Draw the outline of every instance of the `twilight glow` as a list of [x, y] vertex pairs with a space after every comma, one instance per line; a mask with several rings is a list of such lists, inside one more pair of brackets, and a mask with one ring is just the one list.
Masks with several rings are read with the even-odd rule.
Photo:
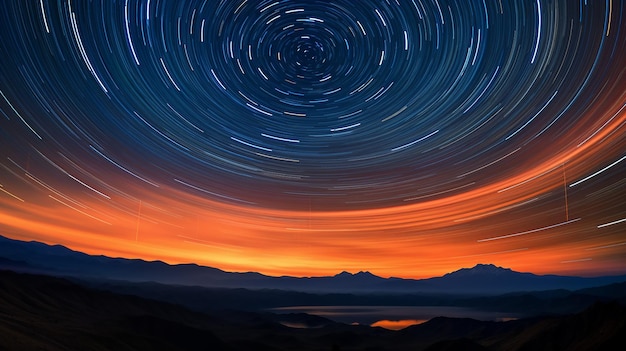
[[428, 277], [484, 261], [526, 272], [588, 275], [626, 273], [626, 4], [622, 1], [567, 1], [271, 0], [176, 1], [172, 0], [32, 0], [3, 2], [0, 10], [0, 236], [57, 243], [92, 254], [163, 260], [170, 263], [193, 262], [229, 270], [295, 275], [328, 275], [344, 270], [368, 270], [381, 276]]

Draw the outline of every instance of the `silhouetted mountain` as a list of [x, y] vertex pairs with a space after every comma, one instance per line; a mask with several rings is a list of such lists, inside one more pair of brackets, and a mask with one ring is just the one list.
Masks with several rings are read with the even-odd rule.
[[92, 256], [71, 250], [60, 245], [49, 245], [37, 242], [26, 242], [0, 237], [0, 255], [4, 260], [0, 262], [0, 267], [34, 273], [42, 273], [54, 275], [144, 282], [212, 287], [259, 289], [276, 289], [311, 292], [393, 292], [400, 293], [413, 292], [447, 294], [501, 294], [509, 292], [560, 289], [574, 290], [626, 281], [626, 276], [616, 276], [587, 278], [550, 275], [538, 275], [516, 272], [509, 269], [488, 265], [479, 264], [472, 268], [464, 268], [440, 277], [419, 280], [395, 278], [382, 278], [367, 272], [361, 272], [354, 274], [343, 272], [334, 276], [301, 278], [284, 276], [280, 277], [273, 277], [253, 272], [237, 273], [226, 272], [219, 269], [191, 264], [170, 265], [160, 261], [151, 262], [135, 259], [112, 258], [103, 256]]
[[9, 259], [4, 257], [0, 257], [0, 267], [2, 267], [6, 269], [17, 270], [27, 270], [32, 268], [27, 262], [23, 261]]
[[211, 317], [187, 310], [175, 305], [142, 299], [137, 297], [120, 295], [88, 289], [62, 279], [38, 275], [20, 274], [0, 270], [0, 312], [3, 316], [0, 321], [0, 350], [104, 350], [108, 349], [125, 350], [204, 350], [209, 348], [216, 350], [229, 350], [208, 328], [217, 323]]
[[543, 350], [626, 350], [626, 310], [623, 305], [616, 303], [598, 303], [585, 311], [570, 317], [560, 319], [558, 322], [536, 333], [532, 339], [524, 343], [520, 350], [531, 350], [535, 351]]
[[560, 290], [533, 292], [511, 293], [502, 295], [472, 296], [414, 293], [315, 293], [268, 289], [254, 290], [239, 288], [234, 289], [193, 286], [167, 285], [156, 283], [142, 283], [118, 281], [90, 280], [81, 280], [80, 283], [95, 288], [123, 294], [130, 294], [153, 299], [176, 303], [198, 311], [209, 311], [223, 309], [237, 309], [258, 311], [281, 307], [310, 306], [436, 306], [461, 307], [484, 311], [498, 312], [486, 314], [492, 316], [497, 314], [520, 318], [547, 314], [558, 315], [577, 313], [600, 301], [616, 300], [626, 305], [626, 289], [618, 291], [615, 284], [591, 289], [574, 291]]
[[[604, 297], [617, 300], [624, 299], [626, 296], [626, 282], [622, 282], [620, 283], [616, 283], [604, 286], [582, 289], [577, 292], [580, 294], [598, 296]], [[626, 301], [621, 301], [625, 303], [626, 305]]]
[[[464, 268], [447, 274], [443, 276], [420, 280], [418, 284], [413, 284], [424, 292], [461, 292], [467, 294], [501, 294], [509, 292], [535, 291], [561, 289], [574, 290], [595, 286], [605, 285], [626, 280], [626, 276], [622, 276], [587, 278], [551, 275], [537, 275], [530, 273], [522, 273], [490, 264], [479, 264], [472, 268]], [[399, 290], [410, 289], [414, 282], [400, 279], [392, 282], [394, 289]]]
[[87, 288], [64, 279], [46, 276], [0, 271], [0, 350], [86, 350], [171, 350], [175, 351], [200, 350], [298, 350], [302, 351], [325, 350], [379, 351], [454, 350], [612, 350], [626, 349], [626, 307], [616, 302], [599, 303], [578, 314], [558, 317], [540, 317], [503, 322], [494, 322], [440, 317], [399, 331], [337, 323], [318, 317], [301, 314], [279, 315], [232, 311], [211, 314], [195, 312], [174, 304]]

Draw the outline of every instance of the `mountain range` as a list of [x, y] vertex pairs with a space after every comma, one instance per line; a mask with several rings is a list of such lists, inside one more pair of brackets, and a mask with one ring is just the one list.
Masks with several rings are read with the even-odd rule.
[[149, 261], [88, 255], [60, 245], [50, 245], [34, 241], [20, 241], [0, 236], [0, 268], [24, 272], [69, 277], [114, 280], [133, 282], [152, 282], [164, 284], [218, 288], [273, 289], [307, 292], [326, 293], [332, 292], [351, 293], [377, 292], [384, 293], [418, 293], [495, 295], [513, 292], [550, 290], [559, 289], [576, 290], [626, 281], [626, 276], [580, 277], [549, 275], [539, 275], [518, 272], [490, 264], [479, 264], [471, 268], [465, 268], [437, 277], [425, 279], [382, 278], [369, 272], [350, 273], [345, 271], [333, 276], [311, 277], [269, 276], [254, 272], [237, 273], [193, 264], [182, 264], [172, 265], [159, 261]]
[[102, 350], [127, 350], [197, 351], [204, 350], [243, 351], [247, 350], [274, 351], [286, 350], [319, 351], [325, 350], [382, 351], [490, 350], [494, 351], [551, 350], [626, 350], [626, 306], [616, 302], [598, 302], [578, 313], [559, 316], [551, 315], [499, 322], [460, 318], [436, 317], [426, 322], [396, 331], [375, 327], [339, 323], [321, 317], [304, 314], [279, 314], [231, 310], [205, 311], [192, 310], [169, 301], [148, 299], [124, 293], [120, 294], [84, 286], [62, 278], [13, 272], [0, 270], [0, 349], [9, 351], [38, 350], [58, 351], [67, 350], [97, 351]]
[[[0, 236], [0, 350], [109, 350], [283, 350], [426, 350], [554, 350], [625, 349], [626, 339], [626, 276], [586, 278], [522, 273], [490, 264], [480, 264], [428, 279], [383, 278], [367, 272], [350, 273], [342, 272], [334, 276], [305, 278], [268, 276], [258, 273], [233, 273], [193, 264], [170, 265], [163, 262], [94, 256], [71, 250], [63, 246], [15, 240]], [[362, 324], [346, 324], [316, 315], [276, 311], [285, 306], [356, 306], [360, 312], [367, 310], [366, 306], [451, 306], [489, 311], [506, 312], [506, 321], [440, 317], [396, 331]]]

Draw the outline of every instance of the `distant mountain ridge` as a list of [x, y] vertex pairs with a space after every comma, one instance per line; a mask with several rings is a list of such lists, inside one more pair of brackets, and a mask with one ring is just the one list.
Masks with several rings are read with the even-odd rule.
[[69, 350], [129, 350], [195, 351], [206, 350], [240, 351], [257, 350], [362, 350], [396, 351], [433, 350], [520, 350], [626, 350], [626, 306], [615, 302], [598, 302], [575, 314], [560, 316], [538, 316], [502, 322], [486, 321], [464, 318], [435, 317], [427, 322], [396, 331], [362, 325], [343, 324], [318, 316], [303, 314], [280, 314], [230, 310], [216, 310], [206, 311], [192, 310], [172, 302], [168, 299], [158, 300], [86, 287], [66, 279], [41, 275], [24, 274], [0, 270], [0, 350], [14, 351], [33, 350], [64, 351]]
[[472, 268], [465, 268], [437, 277], [424, 279], [383, 278], [366, 271], [353, 274], [345, 271], [333, 276], [300, 278], [287, 276], [275, 277], [253, 272], [239, 273], [227, 272], [216, 268], [189, 264], [170, 265], [160, 261], [147, 261], [135, 259], [112, 258], [104, 256], [93, 256], [72, 250], [60, 245], [49, 245], [34, 241], [30, 242], [15, 240], [0, 236], [0, 268], [26, 272], [62, 276], [143, 282], [155, 282], [166, 284], [212, 287], [258, 289], [276, 289], [309, 292], [383, 292], [461, 294], [501, 294], [510, 292], [552, 290], [559, 289], [576, 290], [626, 281], [626, 275], [588, 278], [551, 275], [535, 275], [531, 273], [522, 273], [490, 264], [479, 264]]

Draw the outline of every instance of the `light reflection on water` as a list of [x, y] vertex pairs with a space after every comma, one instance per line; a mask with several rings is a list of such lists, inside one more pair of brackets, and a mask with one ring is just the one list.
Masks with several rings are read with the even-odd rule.
[[373, 327], [381, 327], [386, 329], [395, 330], [400, 330], [413, 325], [422, 324], [428, 320], [419, 320], [410, 319], [406, 320], [380, 320], [370, 325]]
[[484, 311], [469, 308], [446, 306], [294, 306], [269, 309], [274, 313], [305, 313], [324, 317], [341, 323], [377, 326], [388, 329], [397, 330], [413, 325], [423, 323], [433, 318], [441, 316], [456, 318], [469, 318], [481, 320], [503, 321], [517, 319], [518, 316], [507, 313]]

